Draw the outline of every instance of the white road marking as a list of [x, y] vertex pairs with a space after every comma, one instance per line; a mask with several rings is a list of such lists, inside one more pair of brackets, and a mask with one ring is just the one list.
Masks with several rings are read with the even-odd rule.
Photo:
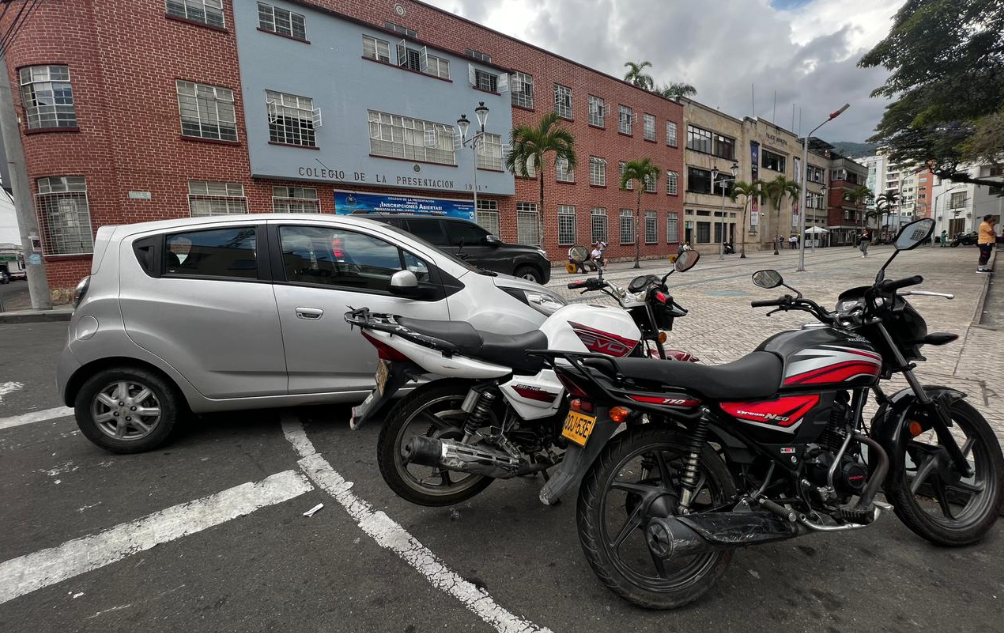
[[60, 418], [74, 416], [74, 409], [67, 407], [58, 407], [56, 408], [48, 409], [5, 418], [0, 418], [0, 429], [10, 428], [37, 422]]
[[298, 463], [305, 473], [322, 489], [329, 493], [341, 504], [362, 530], [381, 546], [394, 552], [426, 578], [432, 585], [459, 600], [463, 605], [501, 633], [550, 633], [549, 629], [543, 628], [510, 612], [495, 602], [489, 594], [463, 578], [440, 561], [433, 552], [424, 546], [401, 526], [381, 511], [374, 511], [370, 504], [351, 492], [352, 483], [345, 480], [314, 448], [304, 431], [301, 422], [284, 413], [282, 420], [283, 433], [302, 458]]
[[0, 403], [4, 402], [3, 401], [3, 397], [8, 394], [19, 390], [23, 388], [23, 383], [10, 381], [8, 382], [0, 383]]
[[226, 522], [264, 507], [284, 502], [314, 489], [302, 474], [289, 470], [271, 476], [259, 482], [248, 482], [206, 497], [158, 511], [135, 521], [121, 524], [96, 534], [72, 540], [61, 545], [0, 563], [0, 604], [31, 592], [113, 563], [131, 555]]

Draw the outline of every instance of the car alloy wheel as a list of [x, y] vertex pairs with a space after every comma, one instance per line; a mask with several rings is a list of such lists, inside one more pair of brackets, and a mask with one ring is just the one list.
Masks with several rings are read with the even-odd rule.
[[116, 381], [107, 385], [98, 392], [92, 401], [91, 414], [96, 425], [105, 435], [118, 440], [135, 441], [149, 436], [157, 427], [161, 420], [161, 405], [154, 393], [148, 386], [132, 381]]

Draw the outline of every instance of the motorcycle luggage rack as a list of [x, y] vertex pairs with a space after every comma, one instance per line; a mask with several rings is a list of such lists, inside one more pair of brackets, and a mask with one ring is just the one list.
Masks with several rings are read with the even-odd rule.
[[363, 307], [345, 312], [344, 320], [352, 326], [367, 329], [386, 332], [392, 335], [396, 335], [418, 344], [441, 352], [448, 358], [460, 351], [457, 346], [447, 341], [416, 332], [398, 323], [394, 315], [383, 313], [373, 313], [367, 308]]

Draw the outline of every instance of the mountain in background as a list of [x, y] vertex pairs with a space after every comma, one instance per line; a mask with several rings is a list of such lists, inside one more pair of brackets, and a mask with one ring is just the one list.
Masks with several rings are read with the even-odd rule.
[[874, 155], [878, 147], [878, 143], [842, 142], [833, 142], [831, 143], [839, 154], [852, 158], [856, 158]]

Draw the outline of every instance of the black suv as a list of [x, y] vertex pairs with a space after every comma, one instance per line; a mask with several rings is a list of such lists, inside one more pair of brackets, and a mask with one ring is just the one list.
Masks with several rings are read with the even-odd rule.
[[517, 244], [507, 244], [474, 222], [451, 217], [416, 215], [360, 213], [366, 218], [385, 223], [418, 236], [442, 250], [480, 268], [524, 278], [544, 285], [550, 280], [551, 266], [545, 251], [537, 247]]

